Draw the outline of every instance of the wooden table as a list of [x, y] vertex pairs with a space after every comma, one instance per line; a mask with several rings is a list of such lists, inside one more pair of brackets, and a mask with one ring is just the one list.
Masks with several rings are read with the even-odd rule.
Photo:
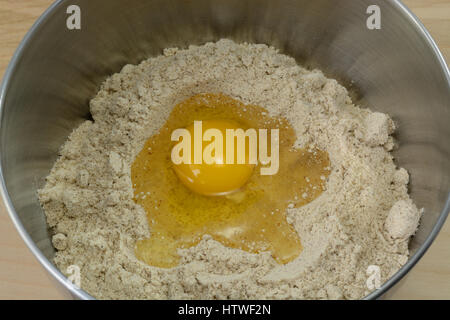
[[[0, 299], [62, 299], [63, 295], [57, 291], [42, 268], [22, 241], [8, 217], [2, 202], [0, 202]], [[448, 221], [432, 246], [418, 264], [410, 273], [409, 277], [403, 284], [391, 297], [397, 299], [450, 299], [450, 225]], [[0, 75], [2, 75], [14, 51], [26, 32], [32, 24], [52, 2], [52, 0], [0, 0]], [[421, 19], [433, 36], [448, 62], [450, 58], [450, 0], [404, 0], [405, 4]]]

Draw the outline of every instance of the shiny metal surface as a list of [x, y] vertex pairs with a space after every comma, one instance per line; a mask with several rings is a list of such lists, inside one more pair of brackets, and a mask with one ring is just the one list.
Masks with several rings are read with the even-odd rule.
[[[136, 63], [145, 58], [158, 54], [166, 47], [199, 44], [225, 37], [237, 40], [270, 44], [295, 57], [299, 63], [312, 67], [320, 67], [329, 76], [337, 78], [350, 89], [357, 103], [392, 115], [399, 127], [396, 137], [401, 145], [395, 154], [398, 164], [408, 169], [411, 174], [411, 194], [418, 206], [425, 208], [425, 214], [417, 234], [411, 242], [412, 257], [403, 268], [378, 290], [366, 298], [378, 298], [407, 273], [424, 253], [435, 237], [449, 212], [450, 168], [450, 78], [448, 69], [435, 44], [420, 22], [398, 1], [348, 0], [197, 0], [193, 1], [173, 0], [80, 0], [75, 1], [57, 1], [35, 24], [18, 49], [5, 75], [1, 90], [0, 148], [2, 185], [1, 192], [11, 217], [19, 232], [31, 250], [58, 284], [77, 298], [86, 299], [92, 298], [86, 293], [70, 285], [50, 261], [54, 253], [44, 216], [37, 199], [36, 190], [43, 182], [58, 154], [58, 149], [70, 133], [81, 121], [89, 116], [88, 102], [95, 94], [103, 78], [120, 70], [125, 63]], [[66, 8], [71, 4], [79, 4], [82, 14], [82, 29], [70, 31], [66, 27]], [[379, 4], [382, 15], [382, 30], [367, 30], [366, 25], [366, 8], [372, 4]]]

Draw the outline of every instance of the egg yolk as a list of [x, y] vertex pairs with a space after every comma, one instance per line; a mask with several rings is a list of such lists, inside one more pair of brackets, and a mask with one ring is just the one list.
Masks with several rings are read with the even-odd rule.
[[[135, 202], [146, 211], [150, 232], [150, 238], [137, 241], [135, 251], [137, 258], [152, 266], [164, 268], [176, 267], [180, 262], [179, 250], [187, 249], [196, 245], [207, 235], [227, 247], [254, 253], [270, 252], [275, 261], [281, 264], [289, 263], [300, 255], [302, 248], [299, 234], [287, 220], [286, 215], [288, 208], [300, 207], [314, 200], [326, 189], [326, 181], [330, 171], [330, 162], [326, 152], [312, 146], [301, 148], [294, 147], [297, 137], [294, 130], [285, 118], [270, 116], [265, 108], [245, 104], [222, 94], [198, 94], [181, 102], [175, 106], [162, 128], [147, 140], [142, 150], [136, 157], [130, 169]], [[261, 165], [222, 165], [219, 157], [210, 165], [175, 165], [171, 158], [171, 152], [175, 143], [170, 140], [173, 130], [185, 128], [192, 132], [192, 124], [200, 119], [203, 123], [204, 128], [216, 128], [221, 131], [238, 126], [243, 129], [279, 129], [279, 171], [273, 175], [260, 175]]]
[[[224, 195], [229, 194], [238, 190], [245, 184], [252, 174], [255, 165], [248, 164], [249, 155], [248, 157], [249, 149], [248, 144], [246, 144], [245, 152], [246, 164], [238, 164], [236, 159], [233, 164], [226, 164], [226, 147], [224, 142], [222, 152], [214, 152], [213, 157], [214, 162], [211, 164], [201, 163], [203, 164], [194, 164], [194, 124], [186, 128], [189, 132], [191, 137], [191, 160], [189, 164], [183, 164], [175, 165], [174, 169], [181, 182], [194, 192], [205, 195]], [[236, 122], [227, 120], [207, 120], [202, 122], [202, 126], [203, 132], [209, 129], [216, 129], [220, 131], [225, 138], [227, 129], [242, 129], [243, 126]], [[237, 144], [234, 144], [234, 155], [237, 155]], [[202, 142], [202, 155], [207, 144]]]

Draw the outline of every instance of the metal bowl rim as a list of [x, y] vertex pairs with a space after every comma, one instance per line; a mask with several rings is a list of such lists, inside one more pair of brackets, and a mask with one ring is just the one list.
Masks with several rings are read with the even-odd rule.
[[[49, 274], [54, 278], [76, 298], [86, 300], [93, 300], [96, 299], [83, 290], [75, 286], [46, 258], [31, 238], [25, 229], [17, 214], [9, 196], [3, 174], [3, 163], [0, 163], [0, 193], [4, 201], [5, 206], [13, 223], [21, 237], [33, 254]], [[449, 193], [444, 208], [431, 232], [425, 241], [413, 256], [409, 258], [408, 262], [404, 265], [387, 281], [378, 289], [363, 298], [367, 300], [377, 299], [404, 277], [421, 258], [428, 249], [436, 237], [445, 222], [450, 210], [450, 191]], [[5, 106], [5, 96], [12, 77], [20, 59], [26, 50], [29, 41], [35, 34], [42, 25], [51, 15], [65, 0], [56, 0], [38, 19], [27, 33], [16, 50], [6, 70], [0, 89], [0, 124], [3, 118]], [[449, 91], [450, 91], [450, 72], [443, 56], [432, 37], [425, 27], [415, 15], [399, 0], [393, 0], [393, 5], [397, 7], [406, 18], [411, 22], [411, 26], [419, 33], [431, 49], [439, 63], [445, 75]], [[0, 159], [2, 150], [0, 145]]]

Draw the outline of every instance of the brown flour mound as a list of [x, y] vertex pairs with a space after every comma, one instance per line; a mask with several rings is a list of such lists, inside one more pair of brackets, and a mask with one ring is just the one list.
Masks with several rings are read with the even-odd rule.
[[[416, 230], [420, 213], [407, 195], [408, 173], [396, 167], [389, 152], [395, 146], [391, 137], [395, 125], [387, 115], [360, 108], [352, 104], [346, 89], [317, 70], [309, 71], [298, 66], [293, 58], [281, 54], [267, 45], [237, 44], [228, 39], [183, 50], [174, 48], [165, 50], [163, 55], [149, 59], [136, 66], [126, 65], [122, 71], [106, 80], [98, 94], [90, 103], [94, 122], [86, 121], [71, 134], [39, 195], [49, 225], [54, 233], [53, 242], [57, 251], [54, 261], [64, 274], [71, 264], [81, 267], [81, 287], [95, 297], [103, 299], [133, 298], [144, 299], [223, 298], [228, 299], [267, 298], [356, 299], [368, 294], [366, 272], [369, 265], [380, 266], [382, 282], [386, 280], [408, 260], [408, 239]], [[304, 249], [298, 258], [286, 265], [278, 265], [268, 253], [254, 254], [226, 247], [207, 236], [196, 246], [179, 252], [182, 258], [179, 267], [164, 269], [148, 266], [135, 258], [134, 249], [136, 241], [150, 236], [144, 210], [133, 201], [130, 167], [148, 137], [157, 132], [177, 103], [195, 94], [220, 92], [246, 103], [264, 106], [271, 115], [286, 117], [298, 134], [297, 146], [315, 145], [329, 153], [332, 169], [326, 191], [314, 201], [302, 207], [288, 209], [288, 219], [300, 236]]]

